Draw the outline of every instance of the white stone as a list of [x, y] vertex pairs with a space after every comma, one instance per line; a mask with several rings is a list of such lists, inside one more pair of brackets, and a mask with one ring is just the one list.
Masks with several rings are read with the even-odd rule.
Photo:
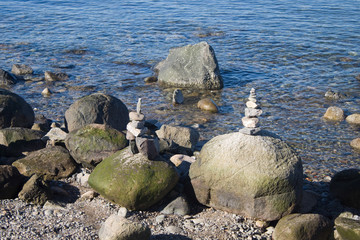
[[181, 154], [175, 154], [177, 155], [173, 155], [170, 159], [171, 162], [177, 167], [184, 161], [191, 163], [195, 162], [195, 159], [189, 156]]
[[126, 218], [128, 214], [128, 210], [124, 207], [120, 207], [119, 211], [118, 212], [118, 216], [120, 216]]
[[245, 116], [248, 117], [259, 117], [263, 112], [260, 108], [256, 109], [252, 108], [245, 108]]
[[243, 117], [242, 120], [243, 125], [247, 128], [255, 128], [259, 127], [259, 120], [260, 119], [256, 118]]
[[94, 199], [97, 195], [97, 193], [91, 190], [89, 191], [88, 191], [81, 195], [81, 198], [84, 199], [90, 200]]
[[127, 131], [126, 134], [126, 139], [132, 141], [130, 140], [135, 140], [136, 137], [129, 131]]
[[260, 105], [259, 105], [252, 101], [248, 101], [247, 100], [246, 105], [248, 108], [252, 108], [255, 109], [260, 108]]
[[55, 127], [51, 129], [46, 135], [41, 138], [41, 140], [45, 142], [49, 140], [56, 142], [60, 141], [64, 141], [68, 134], [61, 129], [57, 127]]
[[129, 123], [135, 128], [140, 129], [144, 128], [145, 122], [146, 121], [138, 121], [134, 120]]
[[144, 135], [148, 130], [146, 127], [141, 129], [134, 128], [131, 124], [132, 123], [128, 123], [127, 126], [127, 130], [133, 134], [133, 135], [137, 137], [140, 136]]
[[145, 116], [142, 114], [140, 114], [136, 112], [130, 112], [129, 115], [130, 121], [141, 121], [145, 120]]
[[41, 93], [44, 97], [47, 97], [51, 95], [52, 93], [52, 92], [49, 88], [45, 88]]
[[139, 98], [138, 101], [136, 110], [137, 114], [141, 114], [141, 100], [143, 99]]

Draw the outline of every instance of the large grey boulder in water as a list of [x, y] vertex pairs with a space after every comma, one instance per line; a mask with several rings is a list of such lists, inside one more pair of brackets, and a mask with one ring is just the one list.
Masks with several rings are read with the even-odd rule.
[[101, 124], [105, 124], [117, 130], [121, 131], [126, 129], [126, 126], [129, 121], [129, 114], [128, 109], [124, 103], [119, 99], [109, 95], [101, 93], [96, 93], [84, 97], [80, 99], [73, 103], [65, 113], [65, 123], [69, 132], [82, 127], [86, 125], [94, 123]]
[[200, 153], [197, 161], [191, 165], [189, 173], [196, 197], [200, 203], [212, 207], [248, 217], [270, 221], [279, 219], [283, 216], [291, 213], [299, 203], [302, 197], [302, 183], [303, 179], [302, 164], [300, 159], [292, 149], [284, 142], [276, 136], [266, 131], [262, 130], [256, 135], [248, 135], [237, 132], [218, 136], [212, 139], [204, 145]]
[[160, 84], [179, 87], [191, 87], [199, 89], [211, 89], [211, 90], [223, 88], [223, 81], [221, 77], [217, 60], [213, 48], [206, 42], [201, 42], [197, 44], [170, 49], [168, 57], [156, 65], [154, 70], [158, 72], [158, 80]]

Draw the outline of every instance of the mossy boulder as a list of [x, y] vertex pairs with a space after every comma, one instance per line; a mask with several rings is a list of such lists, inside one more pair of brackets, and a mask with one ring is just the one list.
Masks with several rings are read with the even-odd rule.
[[[0, 89], [0, 128], [19, 127], [31, 128], [34, 122], [35, 117], [34, 112], [32, 108], [23, 98], [16, 94], [4, 89]], [[1, 76], [1, 70], [0, 73]]]
[[121, 132], [109, 126], [98, 124], [91, 124], [83, 127], [77, 130], [70, 132], [67, 136], [65, 140], [65, 144], [71, 155], [77, 163], [81, 164], [84, 166], [92, 169], [105, 158], [109, 156], [119, 150], [123, 149], [127, 145], [127, 141], [125, 135]]
[[90, 95], [83, 97], [73, 103], [65, 113], [65, 124], [69, 132], [82, 127], [91, 123], [104, 124], [108, 125], [120, 131], [125, 130], [126, 126], [129, 121], [129, 114], [128, 110], [126, 106], [122, 101], [115, 97], [106, 94], [100, 93], [95, 93]]
[[256, 135], [247, 135], [237, 132], [218, 136], [212, 139], [204, 145], [200, 153], [197, 161], [191, 165], [189, 174], [196, 197], [200, 203], [208, 206], [249, 217], [270, 221], [279, 219], [283, 216], [291, 213], [300, 202], [302, 197], [302, 178], [303, 176], [301, 160], [291, 148], [283, 141], [278, 137], [266, 131], [263, 130]]
[[131, 210], [143, 210], [148, 208], [160, 200], [177, 184], [179, 177], [174, 168], [169, 164], [161, 159], [160, 157], [153, 161], [148, 160], [141, 154], [132, 155], [129, 148], [125, 148], [106, 158], [99, 164], [98, 164], [90, 175], [88, 182], [93, 189], [109, 200]]
[[41, 139], [45, 134], [44, 132], [30, 129], [26, 128], [15, 127], [13, 128], [0, 129], [0, 144], [1, 148], [0, 150], [0, 154], [7, 156], [21, 156], [23, 152], [29, 152], [41, 149], [45, 147], [45, 143]]
[[333, 234], [333, 225], [331, 221], [327, 218], [321, 215], [317, 214], [290, 214], [281, 219], [277, 224], [274, 231], [273, 236], [273, 240], [329, 240], [331, 235]]
[[25, 157], [14, 162], [12, 166], [16, 167], [21, 174], [29, 177], [35, 174], [42, 176], [46, 180], [51, 180], [69, 177], [76, 169], [76, 164], [69, 154], [68, 150], [60, 146], [55, 146], [46, 148], [36, 151], [32, 152]]
[[356, 240], [360, 239], [360, 224], [359, 217], [352, 214], [353, 213], [347, 212], [345, 212], [341, 214], [335, 219], [335, 225], [338, 238], [335, 239], [344, 240]]

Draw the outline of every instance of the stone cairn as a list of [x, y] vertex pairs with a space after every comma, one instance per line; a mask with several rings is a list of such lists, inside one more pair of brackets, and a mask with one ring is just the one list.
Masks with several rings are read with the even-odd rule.
[[263, 111], [262, 111], [259, 103], [257, 102], [255, 90], [256, 89], [252, 88], [247, 102], [246, 103], [245, 113], [245, 117], [242, 118], [242, 124], [245, 126], [238, 132], [249, 135], [255, 135], [261, 130], [259, 121], [258, 117], [262, 114]]
[[152, 136], [148, 134], [148, 129], [145, 125], [145, 116], [141, 112], [141, 98], [139, 98], [137, 105], [136, 112], [130, 112], [129, 114], [130, 122], [128, 123], [126, 128], [127, 130], [126, 138], [129, 140], [130, 150], [132, 154], [140, 153], [146, 157], [150, 160], [154, 160], [159, 154], [159, 142], [157, 138]]

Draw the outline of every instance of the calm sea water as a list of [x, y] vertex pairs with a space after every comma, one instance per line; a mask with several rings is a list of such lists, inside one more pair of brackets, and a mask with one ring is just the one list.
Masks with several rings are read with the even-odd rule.
[[[22, 63], [32, 66], [36, 74], [43, 75], [44, 71], [61, 71], [71, 75], [68, 80], [51, 84], [42, 82], [24, 82], [14, 86], [10, 89], [22, 96], [36, 109], [36, 113], [41, 113], [52, 119], [61, 120], [65, 111], [77, 98], [95, 92], [104, 92], [120, 98], [130, 109], [134, 109], [138, 98], [142, 98], [147, 118], [157, 119], [164, 123], [189, 125], [199, 123], [202, 140], [207, 140], [217, 135], [237, 131], [241, 125], [245, 100], [251, 88], [256, 88], [265, 113], [261, 118], [262, 127], [278, 134], [299, 152], [307, 168], [316, 171], [321, 168], [331, 173], [339, 169], [359, 166], [359, 154], [350, 149], [349, 142], [360, 135], [359, 131], [346, 123], [330, 124], [321, 120], [328, 106], [335, 105], [344, 109], [347, 114], [360, 113], [360, 82], [354, 78], [360, 73], [360, 0], [302, 0], [298, 1], [242, 0], [207, 1], [206, 3], [190, 0], [169, 1], [157, 0], [130, 1], [106, 0], [101, 1], [89, 0], [65, 1], [57, 0], [0, 0], [0, 68], [10, 71], [13, 63]], [[152, 75], [152, 66], [167, 57], [169, 48], [197, 43], [205, 40], [214, 48], [225, 84], [224, 89], [219, 91], [200, 91], [183, 90], [186, 100], [185, 105], [173, 106], [170, 99], [173, 89], [164, 89], [155, 84], [145, 84], [143, 78]], [[207, 114], [196, 109], [196, 102], [204, 96], [211, 96], [221, 109], [219, 114]], [[345, 97], [335, 102], [324, 99], [324, 94], [329, 89], [341, 92]], [[40, 93], [45, 87], [49, 87], [55, 93], [49, 98], [43, 98]]]

